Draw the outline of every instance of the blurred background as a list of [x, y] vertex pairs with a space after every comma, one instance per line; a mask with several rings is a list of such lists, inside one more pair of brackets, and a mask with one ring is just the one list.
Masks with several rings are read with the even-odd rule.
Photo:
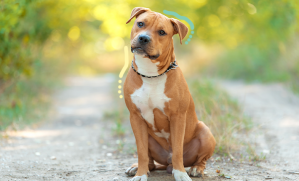
[[[185, 0], [167, 0], [163, 1], [153, 0], [149, 1], [143, 0], [35, 0], [1, 0], [0, 6], [0, 130], [4, 130], [9, 125], [13, 123], [22, 123], [26, 117], [26, 122], [30, 122], [43, 117], [44, 110], [49, 106], [51, 92], [61, 85], [61, 80], [68, 75], [92, 76], [107, 73], [119, 73], [124, 63], [124, 57], [123, 46], [129, 46], [130, 33], [133, 23], [125, 24], [129, 17], [133, 7], [146, 7], [163, 14], [163, 10], [173, 11], [190, 19], [195, 25], [193, 36], [189, 44], [180, 45], [178, 36], [174, 35], [175, 49], [178, 61], [186, 77], [197, 75], [227, 79], [239, 79], [248, 81], [271, 82], [284, 82], [296, 92], [299, 92], [299, 40], [299, 4], [297, 0], [220, 0], [216, 1], [202, 0], [189, 1]], [[186, 21], [182, 21], [189, 27]], [[187, 36], [191, 35], [190, 31]]]

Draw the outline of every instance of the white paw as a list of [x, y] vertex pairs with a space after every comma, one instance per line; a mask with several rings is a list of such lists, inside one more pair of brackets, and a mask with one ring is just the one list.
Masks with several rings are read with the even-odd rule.
[[193, 177], [202, 177], [203, 175], [203, 171], [201, 171], [197, 168], [195, 167], [191, 167], [188, 173], [188, 175], [192, 176]]
[[136, 176], [129, 180], [132, 181], [147, 181], [147, 175], [143, 175], [141, 176]]
[[188, 176], [187, 172], [182, 172], [178, 170], [173, 169], [172, 174], [173, 174], [176, 181], [192, 181], [192, 179]]

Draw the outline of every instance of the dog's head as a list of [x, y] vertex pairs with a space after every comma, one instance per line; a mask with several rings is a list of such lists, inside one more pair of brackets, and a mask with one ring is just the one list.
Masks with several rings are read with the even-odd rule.
[[131, 51], [135, 54], [139, 54], [143, 56], [152, 60], [156, 60], [159, 57], [164, 54], [169, 54], [169, 50], [173, 45], [172, 35], [179, 34], [180, 38], [180, 42], [182, 43], [182, 39], [185, 37], [188, 32], [187, 26], [178, 20], [171, 18], [169, 18], [159, 13], [154, 12], [147, 8], [137, 7], [132, 10], [130, 19], [126, 22], [129, 23], [135, 16], [136, 18], [131, 33]]

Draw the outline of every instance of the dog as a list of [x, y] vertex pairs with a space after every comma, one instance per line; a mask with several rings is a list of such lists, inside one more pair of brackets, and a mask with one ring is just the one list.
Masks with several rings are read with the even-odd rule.
[[[183, 38], [188, 34], [188, 27], [180, 21], [142, 7], [137, 7], [132, 10], [131, 15], [127, 23], [136, 17], [131, 33], [131, 50], [134, 55], [131, 67], [128, 72], [124, 85], [124, 97], [126, 105], [130, 113], [130, 122], [136, 141], [138, 157], [138, 163], [134, 164], [124, 172], [130, 176], [134, 176], [131, 181], [147, 181], [149, 171], [156, 170], [167, 170], [168, 173], [172, 173], [176, 181], [191, 181], [190, 176], [198, 177], [202, 176], [205, 168], [206, 162], [212, 155], [215, 148], [216, 142], [209, 128], [203, 122], [198, 121], [193, 100], [182, 72], [176, 61], [174, 50], [173, 35], [179, 34], [181, 45]], [[191, 167], [187, 174], [184, 167]]]

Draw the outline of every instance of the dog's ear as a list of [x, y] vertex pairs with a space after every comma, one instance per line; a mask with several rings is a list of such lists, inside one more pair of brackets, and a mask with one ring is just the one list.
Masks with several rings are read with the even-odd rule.
[[188, 27], [184, 24], [178, 20], [173, 18], [170, 18], [171, 23], [173, 24], [174, 30], [174, 34], [179, 34], [180, 39], [180, 43], [182, 44], [182, 40], [184, 39], [188, 32]]
[[138, 7], [136, 7], [132, 10], [130, 18], [126, 23], [127, 25], [135, 16], [137, 18], [139, 15], [147, 11], [151, 11], [150, 10], [149, 8]]

